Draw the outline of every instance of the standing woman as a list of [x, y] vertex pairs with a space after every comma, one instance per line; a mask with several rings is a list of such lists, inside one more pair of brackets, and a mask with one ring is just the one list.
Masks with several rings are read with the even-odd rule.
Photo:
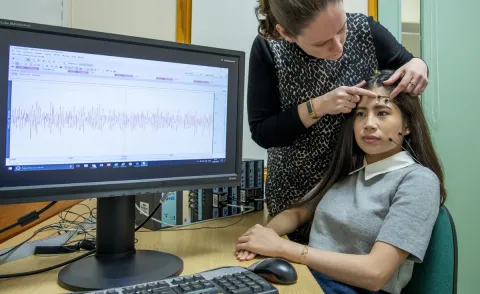
[[[399, 85], [391, 94], [392, 98], [402, 91], [419, 96], [428, 84], [426, 63], [414, 57], [379, 23], [362, 14], [345, 13], [342, 0], [260, 0], [256, 11], [259, 18], [259, 34], [253, 42], [250, 58], [248, 96], [248, 118], [253, 140], [262, 147], [268, 149], [268, 174], [266, 184], [266, 197], [269, 213], [274, 216], [286, 209], [313, 188], [320, 180], [330, 161], [340, 127], [344, 119], [343, 114], [351, 112], [362, 95], [376, 97], [375, 93], [360, 88], [364, 78], [372, 75], [378, 70], [391, 68], [397, 71], [385, 84], [390, 85], [400, 79]], [[307, 244], [309, 227], [307, 225], [289, 235], [291, 240]]]

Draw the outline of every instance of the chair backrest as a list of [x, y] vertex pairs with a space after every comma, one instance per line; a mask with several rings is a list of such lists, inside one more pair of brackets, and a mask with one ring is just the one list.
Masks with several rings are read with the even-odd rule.
[[415, 293], [430, 294], [457, 294], [457, 240], [454, 222], [447, 208], [443, 205], [440, 209], [438, 218], [434, 227], [429, 245], [423, 262], [415, 264], [411, 280], [407, 286], [403, 289], [402, 294], [411, 294]]

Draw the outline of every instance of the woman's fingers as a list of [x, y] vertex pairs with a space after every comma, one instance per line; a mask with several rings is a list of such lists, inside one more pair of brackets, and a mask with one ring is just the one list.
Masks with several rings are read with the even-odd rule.
[[366, 81], [364, 80], [362, 81], [358, 84], [353, 87], [363, 87], [366, 83]]
[[247, 250], [239, 250], [237, 254], [237, 259], [241, 261], [250, 260], [252, 260], [256, 255], [256, 254]]
[[368, 90], [356, 87], [348, 87], [344, 88], [345, 92], [350, 95], [365, 96], [375, 98], [378, 96], [375, 92]]
[[251, 260], [257, 255], [254, 253], [250, 252], [246, 258], [247, 260]]
[[352, 99], [351, 102], [356, 103], [358, 103], [360, 100], [361, 99], [360, 96], [356, 95], [352, 95]]
[[351, 102], [347, 101], [343, 104], [344, 107], [348, 107], [346, 108], [352, 109], [356, 108], [356, 103]]
[[384, 84], [387, 85], [391, 85], [395, 83], [398, 79], [403, 77], [405, 74], [405, 69], [402, 67], [395, 71], [395, 72], [388, 80], [384, 81]]
[[406, 73], [402, 80], [395, 89], [391, 92], [390, 96], [392, 99], [396, 97], [399, 93], [405, 90], [410, 84], [411, 87], [411, 84], [410, 83], [413, 77], [412, 77], [411, 73]]

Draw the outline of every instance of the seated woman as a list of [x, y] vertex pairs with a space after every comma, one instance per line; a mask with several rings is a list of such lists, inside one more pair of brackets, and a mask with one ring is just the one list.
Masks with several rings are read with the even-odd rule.
[[[377, 92], [378, 98], [362, 97], [355, 111], [346, 119], [341, 131], [331, 164], [321, 182], [296, 205], [273, 218], [266, 227], [256, 225], [239, 238], [236, 248], [237, 260], [250, 260], [258, 255], [284, 258], [290, 261], [307, 265], [326, 294], [333, 293], [400, 293], [411, 278], [414, 262], [422, 262], [439, 210], [446, 197], [442, 169], [434, 149], [419, 98], [402, 93], [392, 100], [388, 96], [397, 85], [387, 86], [382, 83], [392, 76], [393, 71], [383, 71], [368, 79], [364, 88]], [[310, 243], [306, 246], [278, 237], [293, 231], [303, 224], [311, 221]]]

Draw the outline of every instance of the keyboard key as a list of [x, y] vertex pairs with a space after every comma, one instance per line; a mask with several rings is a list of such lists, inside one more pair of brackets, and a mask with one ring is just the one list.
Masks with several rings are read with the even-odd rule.
[[252, 289], [253, 293], [258, 293], [262, 292], [262, 288], [261, 287], [257, 285], [254, 285], [250, 287]]
[[176, 278], [172, 280], [172, 284], [179, 285], [177, 284], [182, 284], [184, 281], [184, 279], [180, 277], [181, 278]]
[[123, 293], [126, 294], [133, 294], [135, 291], [136, 290], [132, 287], [127, 287], [123, 288]]
[[[169, 290], [163, 290], [157, 293], [160, 294], [178, 294], [175, 290], [171, 289], [167, 289]], [[156, 292], [155, 294], [157, 294]]]
[[223, 287], [228, 288], [230, 287], [237, 288], [236, 285], [230, 283], [226, 283], [222, 285]]
[[150, 292], [155, 293], [167, 290], [171, 288], [171, 287], [167, 285], [162, 287], [156, 287], [158, 288], [147, 290]]
[[263, 281], [259, 281], [257, 282], [259, 286], [261, 286], [264, 291], [271, 289], [271, 285], [267, 282]]
[[244, 275], [246, 276], [252, 280], [257, 281], [255, 280], [259, 280], [263, 279], [259, 276], [252, 273], [248, 273]]
[[204, 280], [203, 276], [202, 276], [199, 274], [195, 274], [193, 277], [194, 280], [197, 281]]
[[[162, 288], [160, 289], [156, 289], [152, 290], [152, 293], [155, 294], [160, 294], [173, 293], [178, 294], [178, 293], [171, 289], [166, 288]], [[174, 292], [171, 292], [172, 291]]]
[[105, 293], [108, 294], [117, 294], [117, 291], [115, 290], [109, 290]]
[[157, 288], [157, 283], [151, 282], [153, 283], [148, 283], [146, 286], [147, 289], [153, 289]]
[[215, 289], [211, 289], [209, 290], [205, 290], [200, 293], [202, 294], [222, 294], [225, 292]]
[[212, 288], [215, 286], [210, 282], [206, 281], [205, 281], [201, 283], [205, 289]]
[[146, 289], [145, 285], [139, 285], [135, 287], [135, 292], [140, 292], [144, 290], [146, 290]]
[[194, 290], [189, 286], [185, 286], [187, 287], [181, 287], [181, 289], [184, 293], [191, 292]]
[[232, 284], [239, 288], [242, 288], [246, 286], [247, 285], [241, 282], [235, 282]]
[[253, 292], [248, 288], [241, 288], [239, 289], [238, 289], [231, 291], [231, 294], [250, 294]]

